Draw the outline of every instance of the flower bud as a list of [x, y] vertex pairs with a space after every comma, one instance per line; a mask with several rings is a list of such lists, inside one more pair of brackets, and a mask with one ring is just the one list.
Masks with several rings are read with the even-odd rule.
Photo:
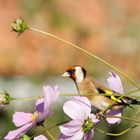
[[23, 135], [21, 139], [19, 140], [31, 140], [31, 138], [27, 135]]
[[6, 92], [2, 93], [0, 95], [0, 106], [3, 105], [9, 104], [11, 100], [11, 99], [10, 95]]
[[17, 19], [12, 23], [11, 24], [12, 31], [14, 31], [18, 33], [19, 33], [19, 35], [25, 31], [25, 30], [29, 28], [27, 26], [23, 19], [19, 18], [20, 19]]

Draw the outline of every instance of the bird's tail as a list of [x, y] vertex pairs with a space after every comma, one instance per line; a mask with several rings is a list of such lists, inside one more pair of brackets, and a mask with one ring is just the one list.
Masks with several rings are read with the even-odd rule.
[[140, 105], [140, 100], [138, 100], [133, 98], [129, 98], [128, 101], [130, 105]]

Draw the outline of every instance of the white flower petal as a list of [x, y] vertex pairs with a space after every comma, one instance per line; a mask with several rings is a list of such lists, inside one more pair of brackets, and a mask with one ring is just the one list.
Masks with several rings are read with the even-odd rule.
[[61, 126], [60, 125], [60, 129], [61, 133], [67, 136], [72, 136], [76, 134], [74, 133], [77, 133], [81, 128], [82, 130], [82, 126], [83, 124], [78, 120], [73, 120], [69, 122]]
[[70, 117], [75, 120], [79, 119], [80, 121], [84, 122], [85, 118], [86, 120], [89, 115], [91, 111], [91, 106], [87, 98], [85, 97], [76, 97], [71, 100], [64, 103], [63, 109], [66, 114]]
[[118, 93], [123, 93], [123, 88], [122, 83], [118, 75], [113, 72], [110, 72], [109, 74], [109, 78], [107, 80], [108, 84], [111, 89], [112, 90]]
[[[118, 110], [113, 110], [108, 113], [107, 114], [107, 115], [112, 116], [116, 116], [121, 117], [123, 109], [122, 108]], [[121, 121], [121, 118], [106, 118], [106, 120], [109, 124], [113, 124], [118, 123], [118, 125]]]
[[35, 137], [34, 138], [33, 140], [48, 140], [44, 135], [40, 135]]

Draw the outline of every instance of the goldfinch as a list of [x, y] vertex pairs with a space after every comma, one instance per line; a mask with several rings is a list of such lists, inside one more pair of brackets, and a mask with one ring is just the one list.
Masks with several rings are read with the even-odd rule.
[[[124, 97], [124, 95], [121, 99], [119, 96], [121, 96], [120, 94], [115, 91], [112, 90], [104, 86], [95, 80], [90, 76], [87, 76], [87, 72], [84, 68], [79, 65], [75, 65], [66, 70], [66, 72], [61, 76], [64, 77], [70, 77], [75, 83], [80, 96], [86, 96], [90, 101], [92, 106], [98, 110], [98, 111], [102, 111], [111, 106], [111, 109], [116, 110], [117, 110], [124, 107], [125, 106], [129, 106], [133, 104], [137, 105], [140, 104], [140, 101], [137, 100], [129, 97]], [[106, 94], [108, 95], [103, 95]]]

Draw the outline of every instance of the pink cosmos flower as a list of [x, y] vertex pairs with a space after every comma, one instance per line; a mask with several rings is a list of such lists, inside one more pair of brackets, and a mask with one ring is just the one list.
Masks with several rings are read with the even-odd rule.
[[61, 126], [60, 125], [60, 130], [62, 134], [60, 136], [59, 140], [81, 140], [81, 139], [85, 140], [89, 140], [93, 138], [94, 134], [94, 130], [95, 124], [97, 124], [99, 121], [94, 114], [91, 113], [91, 105], [89, 101], [86, 97], [73, 97], [72, 100], [65, 102], [63, 108], [64, 112], [72, 119], [71, 121]]
[[30, 129], [37, 123], [43, 121], [48, 116], [52, 113], [52, 103], [54, 103], [58, 97], [59, 95], [59, 90], [57, 86], [54, 87], [47, 86], [43, 87], [44, 97], [45, 98], [38, 99], [36, 102], [36, 110], [33, 114], [31, 113], [19, 112], [15, 112], [15, 114], [13, 116], [13, 123], [14, 123], [16, 127], [20, 127], [18, 129], [11, 131], [3, 138], [6, 140], [14, 140], [18, 139]]
[[[113, 72], [110, 72], [109, 74], [109, 78], [107, 80], [109, 86], [111, 90], [112, 90], [119, 94], [123, 94], [124, 92], [123, 91], [123, 87], [120, 79], [118, 75]], [[107, 115], [112, 116], [116, 116], [121, 117], [123, 109], [124, 108], [121, 108], [117, 110], [111, 110], [111, 111], [107, 113]], [[113, 124], [118, 123], [118, 125], [121, 121], [121, 119], [119, 118], [106, 118], [106, 119], [109, 124]]]

